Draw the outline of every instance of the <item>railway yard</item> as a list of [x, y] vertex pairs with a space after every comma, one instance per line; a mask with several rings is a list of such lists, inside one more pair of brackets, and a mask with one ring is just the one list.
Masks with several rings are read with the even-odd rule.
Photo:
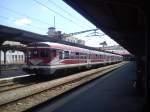
[[36, 106], [48, 100], [50, 100], [62, 94], [64, 94], [68, 91], [72, 90], [72, 89], [80, 86], [86, 83], [102, 76], [107, 73], [112, 71], [128, 63], [129, 62], [122, 62], [120, 63], [111, 65], [103, 67], [82, 72], [73, 74], [68, 76], [57, 78], [47, 78], [47, 75], [45, 78], [41, 78], [33, 74], [32, 75], [28, 75], [20, 76], [16, 78], [4, 78], [0, 79], [0, 111], [3, 112], [17, 112], [24, 111], [31, 108]]

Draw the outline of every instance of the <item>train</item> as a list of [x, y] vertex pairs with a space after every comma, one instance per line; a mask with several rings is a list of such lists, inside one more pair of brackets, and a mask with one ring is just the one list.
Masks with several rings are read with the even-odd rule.
[[65, 70], [80, 68], [84, 67], [85, 68], [89, 69], [95, 66], [103, 65], [106, 64], [117, 63], [123, 61], [123, 56], [119, 55], [120, 54], [115, 54], [102, 51], [93, 50], [85, 48], [76, 47], [76, 46], [67, 45], [59, 43], [51, 42], [32, 42], [34, 43], [30, 43], [27, 47], [26, 62], [26, 66], [24, 69], [27, 73], [33, 72], [36, 74], [53, 74], [58, 71], [61, 70]]

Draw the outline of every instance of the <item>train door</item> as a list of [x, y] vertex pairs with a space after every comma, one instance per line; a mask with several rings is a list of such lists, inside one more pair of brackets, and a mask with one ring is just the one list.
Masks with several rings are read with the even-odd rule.
[[89, 52], [87, 55], [87, 68], [90, 68], [92, 66], [91, 63], [91, 54]]
[[51, 64], [51, 65], [55, 65], [59, 63], [59, 59], [58, 52], [56, 49], [51, 49], [50, 52]]
[[56, 50], [55, 49], [51, 49], [50, 52], [50, 57], [52, 61], [56, 56]]
[[60, 60], [64, 59], [63, 58], [63, 51], [62, 50], [58, 50], [59, 61]]
[[51, 60], [50, 55], [50, 49], [44, 48], [40, 48], [39, 51], [39, 57], [42, 61], [42, 65], [45, 65], [46, 63], [46, 65], [50, 63]]

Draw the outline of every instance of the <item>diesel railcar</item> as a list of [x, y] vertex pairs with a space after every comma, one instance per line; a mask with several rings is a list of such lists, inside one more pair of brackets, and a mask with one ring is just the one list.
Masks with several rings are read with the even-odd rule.
[[36, 42], [28, 45], [27, 50], [26, 61], [26, 65], [25, 70], [29, 72], [32, 71], [33, 71], [37, 74], [52, 74], [57, 71], [59, 70], [66, 69], [75, 68], [79, 68], [83, 67], [90, 68], [94, 66], [105, 64], [117, 63], [123, 60], [123, 58], [121, 55], [104, 52], [82, 48], [77, 47], [58, 43], [50, 42]]

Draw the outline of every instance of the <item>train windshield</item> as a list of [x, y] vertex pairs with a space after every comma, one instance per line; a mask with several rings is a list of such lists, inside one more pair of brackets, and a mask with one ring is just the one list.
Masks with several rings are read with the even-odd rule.
[[42, 49], [40, 52], [40, 57], [50, 57], [50, 51], [47, 49]]
[[29, 57], [38, 57], [39, 55], [39, 53], [37, 49], [33, 49], [28, 52]]
[[28, 56], [31, 58], [38, 57], [42, 57], [40, 58], [44, 57], [42, 58], [50, 57], [50, 50], [48, 49], [30, 49], [28, 52]]

